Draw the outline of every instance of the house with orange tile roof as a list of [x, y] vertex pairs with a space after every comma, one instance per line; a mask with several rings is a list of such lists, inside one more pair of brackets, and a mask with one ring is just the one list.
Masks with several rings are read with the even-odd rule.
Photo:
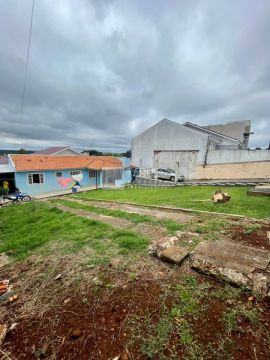
[[11, 154], [9, 157], [10, 166], [14, 169], [14, 186], [22, 191], [31, 195], [45, 194], [47, 193], [70, 189], [79, 184], [80, 189], [87, 188], [91, 188], [95, 189], [107, 187], [119, 187], [130, 181], [130, 171], [128, 167], [124, 165], [120, 159], [110, 156], [67, 156], [55, 155], [33, 154]]

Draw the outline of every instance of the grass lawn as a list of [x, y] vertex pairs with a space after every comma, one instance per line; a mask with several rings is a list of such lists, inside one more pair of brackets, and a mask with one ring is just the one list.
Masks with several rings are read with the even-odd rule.
[[[73, 195], [45, 202], [37, 201], [0, 208], [0, 254], [4, 253], [15, 260], [0, 267], [0, 280], [9, 278], [17, 297], [16, 301], [0, 303], [0, 324], [8, 324], [19, 319], [18, 328], [10, 333], [1, 348], [4, 358], [17, 359], [39, 359], [46, 344], [46, 359], [103, 359], [130, 358], [138, 360], [153, 359], [168, 360], [185, 359], [189, 360], [206, 359], [226, 360], [243, 358], [252, 359], [259, 353], [258, 360], [268, 358], [270, 337], [269, 330], [269, 305], [258, 296], [251, 296], [250, 292], [240, 288], [236, 288], [196, 272], [187, 266], [171, 266], [147, 254], [148, 240], [134, 230], [137, 224], [160, 225], [170, 231], [183, 227], [190, 232], [196, 241], [212, 239], [217, 241], [220, 233], [228, 230], [234, 221], [228, 218], [205, 214], [194, 215], [186, 223], [176, 223], [118, 210], [100, 208], [96, 205], [72, 202]], [[75, 195], [79, 197], [113, 199], [190, 207], [191, 199], [206, 198], [214, 188], [144, 189], [103, 191], [92, 191]], [[109, 225], [69, 213], [56, 208], [56, 204], [63, 204], [69, 207], [126, 219], [133, 223], [130, 229], [116, 229]], [[257, 202], [258, 216], [267, 216], [267, 198], [247, 198]], [[233, 189], [229, 212], [235, 211], [240, 212], [241, 207], [234, 207], [237, 196], [241, 199], [242, 188]], [[236, 223], [245, 222], [247, 235], [260, 228], [260, 224], [242, 219]], [[193, 203], [205, 206], [214, 206], [207, 203]]]
[[135, 224], [144, 223], [148, 223], [152, 225], [157, 225], [166, 227], [169, 234], [179, 230], [183, 230], [185, 228], [185, 224], [181, 224], [176, 222], [172, 220], [159, 220], [154, 218], [150, 216], [133, 213], [129, 213], [124, 211], [118, 210], [107, 209], [93, 206], [90, 204], [81, 204], [73, 201], [69, 201], [63, 198], [59, 199], [53, 200], [50, 202], [64, 205], [72, 208], [86, 210], [98, 214], [120, 218], [132, 221]]
[[199, 186], [197, 187], [178, 187], [153, 189], [143, 188], [104, 190], [100, 190], [90, 191], [86, 193], [81, 193], [73, 195], [81, 199], [97, 199], [123, 201], [145, 204], [158, 205], [170, 205], [197, 210], [203, 210], [236, 214], [243, 215], [254, 218], [270, 218], [270, 198], [266, 197], [261, 197], [247, 196], [247, 187], [222, 187], [221, 190], [230, 194], [232, 199], [229, 202], [221, 204], [215, 204], [211, 202], [203, 201], [199, 201], [210, 199], [213, 193], [220, 188], [214, 187]]
[[65, 252], [77, 252], [84, 246], [90, 247], [93, 251], [92, 263], [106, 262], [111, 257], [119, 254], [140, 253], [145, 252], [148, 242], [146, 239], [128, 230], [117, 230], [108, 225], [93, 220], [87, 219], [64, 212], [45, 203], [36, 202], [7, 207], [0, 210], [0, 230], [1, 236], [0, 249], [0, 253], [4, 252], [18, 259], [24, 258], [36, 251], [44, 249], [43, 245], [53, 242], [60, 247], [64, 243]]

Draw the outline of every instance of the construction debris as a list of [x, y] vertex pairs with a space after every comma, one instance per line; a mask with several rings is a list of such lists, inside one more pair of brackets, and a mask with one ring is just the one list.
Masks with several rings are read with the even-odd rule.
[[18, 299], [18, 295], [14, 294], [16, 295], [14, 295], [10, 297], [9, 296], [9, 301], [10, 303], [16, 301]]
[[261, 186], [255, 186], [255, 188], [251, 189], [248, 190], [247, 195], [260, 196], [270, 196], [270, 185], [265, 184]]
[[9, 282], [8, 280], [2, 280], [4, 281], [0, 281], [0, 295], [1, 295], [7, 292], [8, 288]]
[[8, 330], [8, 328], [6, 324], [2, 324], [4, 325], [0, 325], [0, 348], [4, 340]]
[[203, 273], [211, 275], [238, 286], [243, 286], [255, 292], [259, 293], [263, 296], [267, 296], [270, 291], [270, 273], [269, 269], [270, 257], [270, 252], [266, 250], [263, 250], [235, 243], [228, 240], [222, 240], [216, 241], [208, 240], [200, 243], [196, 248], [191, 261], [192, 267]]
[[8, 332], [10, 333], [15, 330], [18, 325], [18, 323], [14, 323], [9, 327]]
[[0, 282], [0, 302], [5, 301], [9, 299], [9, 297], [13, 295], [12, 287], [13, 286], [9, 285], [9, 280], [3, 280], [1, 281]]
[[0, 281], [0, 302], [4, 302], [7, 304], [8, 304], [18, 299], [18, 295], [14, 294], [14, 292], [12, 289], [12, 285], [9, 284], [9, 280], [4, 280]]
[[57, 274], [59, 275], [55, 276], [53, 280], [60, 280], [62, 278], [62, 274]]
[[224, 193], [220, 190], [219, 190], [215, 191], [215, 192], [212, 198], [212, 200], [215, 202], [213, 203], [218, 203], [223, 202], [221, 203], [227, 202], [229, 201], [231, 197], [228, 193]]
[[168, 262], [176, 264], [180, 264], [189, 254], [190, 252], [186, 248], [182, 248], [179, 246], [170, 246], [170, 247], [160, 252], [160, 259]]

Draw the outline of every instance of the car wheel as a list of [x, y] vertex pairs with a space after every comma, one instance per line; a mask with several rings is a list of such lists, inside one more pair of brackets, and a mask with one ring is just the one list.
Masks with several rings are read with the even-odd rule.
[[175, 182], [175, 176], [171, 176], [170, 179], [170, 181]]

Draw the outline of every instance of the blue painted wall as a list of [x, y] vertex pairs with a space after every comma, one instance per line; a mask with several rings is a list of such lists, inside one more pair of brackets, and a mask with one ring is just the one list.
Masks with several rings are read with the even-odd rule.
[[131, 182], [131, 171], [129, 165], [130, 167], [130, 159], [125, 157], [121, 157], [120, 159], [123, 165], [123, 173], [122, 180], [120, 180], [118, 181], [120, 185], [117, 186], [121, 186], [127, 184]]
[[[50, 192], [57, 191], [66, 190], [72, 187], [72, 183], [68, 184], [67, 187], [64, 187], [59, 184], [57, 180], [61, 179], [56, 176], [56, 171], [50, 171], [41, 171], [15, 172], [15, 179], [16, 187], [20, 189], [23, 192], [33, 195]], [[83, 175], [83, 178], [80, 184], [82, 188], [86, 186], [91, 186], [96, 187], [96, 178], [89, 178], [89, 173], [87, 169], [79, 169]], [[44, 184], [28, 184], [28, 173], [44, 173]], [[67, 178], [71, 177], [70, 174], [70, 170], [59, 170], [63, 174], [62, 178]], [[98, 187], [101, 187], [102, 181], [102, 175], [100, 171], [98, 171], [98, 177], [97, 181], [98, 183]]]
[[[37, 171], [19, 172], [15, 172], [15, 181], [16, 187], [20, 189], [20, 191], [27, 193], [31, 195], [35, 195], [45, 193], [70, 189], [73, 183], [69, 183], [66, 187], [61, 186], [58, 182], [60, 178], [55, 176], [57, 171], [53, 170], [49, 170], [47, 171]], [[125, 158], [121, 158], [124, 167], [122, 173], [122, 179], [115, 181], [115, 186], [119, 187], [131, 182], [131, 173], [129, 167], [130, 159]], [[83, 179], [80, 183], [82, 189], [87, 186], [96, 186], [96, 178], [89, 178], [89, 171], [86, 169], [76, 169], [80, 170], [83, 175]], [[44, 173], [44, 184], [28, 184], [28, 174], [33, 173]], [[102, 171], [97, 171], [97, 183], [99, 188], [103, 187], [102, 178]], [[62, 172], [62, 178], [70, 178], [70, 171], [75, 170], [74, 168], [69, 170], [57, 170]]]

